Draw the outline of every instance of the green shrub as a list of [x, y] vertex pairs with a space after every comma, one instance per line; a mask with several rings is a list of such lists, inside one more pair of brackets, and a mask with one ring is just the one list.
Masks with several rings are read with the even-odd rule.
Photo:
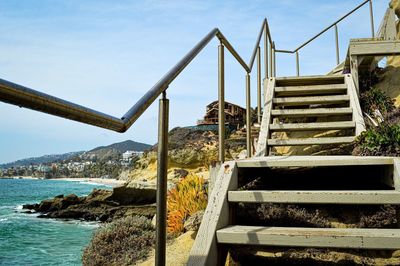
[[95, 232], [90, 243], [85, 249], [82, 256], [82, 261], [83, 265], [93, 266], [96, 265], [132, 265], [137, 261], [146, 258], [151, 248], [155, 243], [155, 232], [148, 218], [135, 216], [133, 217], [126, 217], [105, 225]]
[[400, 153], [400, 124], [391, 124], [386, 121], [378, 126], [373, 128], [369, 128], [358, 137], [355, 150], [353, 152], [354, 155], [375, 156], [398, 156]]
[[378, 109], [384, 115], [390, 112], [395, 108], [393, 103], [394, 103], [392, 99], [388, 96], [381, 89], [372, 87], [368, 90], [364, 92], [361, 93], [360, 100], [361, 107], [364, 112], [370, 113], [374, 109]]

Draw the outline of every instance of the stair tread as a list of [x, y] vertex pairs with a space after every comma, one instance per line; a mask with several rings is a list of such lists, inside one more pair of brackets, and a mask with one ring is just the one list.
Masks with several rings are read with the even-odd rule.
[[237, 164], [239, 168], [246, 167], [301, 167], [334, 166], [340, 166], [373, 165], [393, 165], [393, 157], [367, 156], [334, 155], [328, 156], [318, 156], [306, 155], [302, 156], [298, 155], [292, 156], [273, 156], [255, 157], [248, 159], [238, 160]]
[[284, 131], [289, 130], [293, 131], [310, 130], [319, 130], [340, 129], [344, 129], [355, 128], [355, 122], [353, 121], [341, 121], [337, 122], [323, 122], [301, 123], [292, 123], [274, 124], [270, 124], [270, 130], [275, 131]]
[[275, 87], [275, 92], [277, 96], [292, 95], [318, 94], [324, 94], [345, 93], [347, 90], [347, 85], [343, 84], [328, 84], [324, 85], [313, 85], [291, 86], [287, 86]]
[[330, 104], [348, 102], [350, 99], [349, 95], [334, 95], [332, 96], [311, 96], [293, 97], [289, 97], [273, 98], [273, 104], [280, 105], [297, 105], [318, 104]]
[[271, 111], [272, 116], [293, 116], [291, 117], [298, 116], [320, 116], [337, 115], [341, 115], [352, 114], [352, 108], [348, 107], [344, 107], [346, 108], [325, 108], [303, 109], [275, 109]]
[[342, 144], [349, 143], [353, 142], [355, 138], [354, 136], [349, 136], [351, 137], [335, 137], [313, 138], [302, 138], [280, 139], [268, 139], [268, 145], [271, 146], [292, 146], [311, 145], [332, 144]]
[[259, 190], [255, 191], [229, 191], [228, 196], [228, 202], [237, 202], [260, 203], [264, 202], [275, 203], [299, 203], [322, 204], [396, 204], [400, 204], [400, 191], [390, 190], [312, 190], [308, 191], [304, 190]]
[[275, 246], [320, 247], [352, 248], [373, 249], [400, 249], [400, 229], [344, 228], [315, 228], [293, 227], [274, 227], [252, 226], [235, 225], [221, 229], [216, 232], [218, 242], [224, 244], [261, 245]]
[[334, 84], [343, 84], [344, 82], [344, 75], [317, 75], [315, 76], [303, 76], [281, 77], [277, 77], [276, 80], [277, 86], [288, 86], [309, 85], [313, 85]]

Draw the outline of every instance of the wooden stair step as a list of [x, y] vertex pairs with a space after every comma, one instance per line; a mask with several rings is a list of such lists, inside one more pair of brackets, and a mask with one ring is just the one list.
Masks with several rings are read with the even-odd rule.
[[315, 204], [387, 204], [400, 205], [400, 191], [390, 190], [358, 190], [346, 191], [346, 190], [302, 191], [289, 190], [285, 191], [271, 191], [261, 190], [259, 191], [230, 191], [228, 194], [228, 202], [235, 202], [260, 203], [292, 203]]
[[277, 77], [276, 80], [276, 86], [295, 86], [314, 85], [335, 84], [344, 84], [344, 75], [317, 75], [315, 76], [305, 76], [283, 77]]
[[344, 144], [353, 142], [355, 138], [354, 136], [349, 136], [351, 137], [335, 137], [313, 138], [303, 138], [281, 139], [268, 139], [268, 145], [271, 146], [293, 146], [312, 145], [333, 144]]
[[280, 106], [290, 106], [316, 104], [333, 104], [344, 103], [349, 102], [350, 98], [348, 95], [336, 95], [332, 96], [311, 96], [295, 97], [291, 97], [273, 98], [273, 104]]
[[291, 96], [310, 95], [333, 94], [337, 94], [346, 93], [347, 91], [347, 85], [343, 84], [330, 84], [326, 85], [318, 85], [296, 86], [275, 87], [275, 95], [278, 96]]
[[339, 122], [328, 122], [306, 123], [296, 123], [270, 124], [270, 130], [273, 131], [297, 131], [318, 130], [323, 130], [344, 129], [348, 129], [355, 128], [355, 122], [353, 121], [341, 121]]
[[346, 156], [342, 155], [332, 156], [314, 156], [308, 155], [302, 156], [275, 156], [255, 157], [247, 159], [239, 160], [237, 162], [237, 166], [240, 168], [251, 168], [274, 167], [306, 167], [329, 166], [353, 166], [376, 165], [393, 165], [394, 163], [393, 157], [367, 156]]
[[352, 113], [352, 108], [316, 108], [312, 109], [285, 109], [287, 110], [281, 109], [275, 109], [271, 111], [271, 115], [277, 117], [277, 116], [286, 117], [316, 117], [325, 116], [346, 115], [351, 115]]
[[380, 229], [340, 228], [314, 228], [292, 227], [273, 227], [251, 226], [242, 226], [236, 225], [221, 229], [216, 232], [218, 242], [224, 244], [255, 245], [278, 246], [303, 247], [321, 247], [344, 248], [367, 249], [400, 249], [400, 229]]

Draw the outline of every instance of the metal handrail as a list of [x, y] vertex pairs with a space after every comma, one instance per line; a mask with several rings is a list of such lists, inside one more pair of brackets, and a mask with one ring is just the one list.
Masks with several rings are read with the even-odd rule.
[[255, 44], [252, 55], [248, 64], [250, 73], [254, 64], [255, 58], [257, 54], [257, 50], [260, 45], [261, 39], [264, 32], [266, 32], [266, 37], [267, 37], [270, 44], [272, 44], [272, 39], [269, 28], [268, 22], [266, 18], [264, 19]]
[[[74, 103], [4, 80], [0, 78], [0, 101], [43, 112], [76, 121], [119, 132], [126, 132], [135, 122], [160, 95], [159, 119], [157, 177], [157, 218], [156, 265], [165, 265], [165, 257], [166, 205], [167, 171], [169, 102], [166, 96], [166, 90], [172, 82], [208, 44], [215, 36], [220, 40], [218, 62], [218, 99], [220, 107], [225, 105], [224, 94], [225, 89], [224, 78], [224, 46], [246, 71], [246, 132], [247, 157], [251, 156], [251, 126], [250, 115], [251, 109], [250, 102], [250, 74], [257, 56], [257, 76], [258, 118], [260, 123], [261, 101], [261, 54], [260, 43], [264, 32], [264, 54], [265, 78], [276, 76], [276, 52], [296, 53], [297, 67], [297, 72], [299, 76], [298, 50], [306, 45], [331, 27], [327, 28], [293, 51], [285, 50], [277, 50], [272, 39], [267, 19], [264, 19], [248, 65], [241, 57], [218, 28], [212, 30], [199, 42], [146, 93], [129, 110], [124, 116], [120, 119]], [[219, 107], [219, 161], [224, 162], [224, 133], [225, 127], [223, 110]], [[335, 25], [366, 3], [370, 1], [370, 12], [372, 17], [372, 0], [367, 0], [332, 25]], [[371, 26], [373, 32], [373, 16]]]
[[[261, 109], [261, 104], [260, 44], [262, 33], [265, 32], [265, 44], [264, 48], [266, 76], [267, 78], [267, 58], [268, 54], [267, 45], [267, 37], [272, 48], [273, 44], [266, 18], [264, 20], [256, 44], [256, 49], [253, 53], [248, 66], [218, 28], [212, 30], [199, 42], [172, 68], [145, 94], [129, 110], [121, 119], [97, 111], [23, 86], [4, 80], [0, 78], [0, 101], [35, 110], [72, 120], [119, 132], [126, 132], [132, 125], [161, 94], [159, 110], [159, 122], [157, 162], [157, 212], [156, 257], [156, 265], [165, 265], [166, 227], [166, 212], [168, 137], [169, 101], [166, 97], [166, 91], [171, 82], [178, 76], [215, 36], [220, 40], [218, 66], [219, 80], [218, 84], [219, 92], [219, 107], [224, 106], [224, 57], [223, 52], [225, 46], [246, 72], [246, 119], [247, 131], [246, 136], [247, 156], [251, 156], [250, 92], [250, 75], [256, 54], [258, 54], [258, 95], [258, 113]], [[224, 162], [224, 132], [225, 128], [223, 108], [219, 108], [219, 153], [220, 161]]]
[[373, 39], [375, 37], [374, 22], [373, 13], [372, 0], [366, 0], [360, 4], [350, 11], [337, 20], [327, 27], [322, 30], [317, 34], [309, 39], [293, 50], [288, 50], [276, 49], [275, 52], [283, 53], [296, 54], [296, 72], [298, 77], [300, 72], [299, 69], [299, 53], [298, 55], [299, 50], [303, 48], [310, 43], [316, 39], [324, 33], [330, 29], [334, 27], [335, 29], [335, 33], [336, 55], [336, 63], [339, 64], [340, 62], [339, 51], [338, 34], [338, 30], [337, 25], [343, 20], [368, 3], [369, 3], [370, 11], [371, 33]]
[[236, 51], [219, 29], [216, 28], [212, 30], [198, 43], [173, 67], [146, 93], [142, 96], [132, 108], [120, 119], [97, 111], [32, 89], [1, 79], [0, 80], [0, 100], [4, 102], [39, 111], [80, 122], [123, 133], [128, 130], [131, 126], [160, 95], [167, 89], [169, 85], [201, 51], [215, 36], [219, 39], [247, 73], [251, 72], [250, 68]]
[[[343, 16], [339, 19], [337, 20], [329, 26], [324, 29], [320, 32], [311, 38], [307, 41], [302, 44], [292, 51], [292, 53], [294, 53], [298, 51], [309, 43], [311, 42], [327, 31], [352, 14], [366, 4], [367, 3], [372, 1], [370, 0], [365, 0], [365, 1]], [[372, 30], [372, 34], [374, 34], [374, 30]]]

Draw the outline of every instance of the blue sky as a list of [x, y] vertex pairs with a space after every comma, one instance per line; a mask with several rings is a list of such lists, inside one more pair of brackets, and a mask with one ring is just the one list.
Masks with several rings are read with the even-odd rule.
[[[268, 18], [272, 35], [278, 49], [293, 49], [363, 1], [349, 0], [337, 1], [333, 0], [231, 1], [163, 1], [149, 0], [137, 1], [73, 0], [65, 1], [5, 0], [0, 2], [0, 77], [55, 96], [116, 116], [120, 117], [188, 51], [215, 26], [219, 28], [248, 63], [263, 17]], [[153, 104], [126, 134], [117, 133], [6, 104], [0, 102], [0, 163], [28, 157], [88, 149], [128, 139], [152, 144], [156, 143], [157, 127], [157, 103]], [[217, 40], [211, 43], [173, 83], [167, 92], [170, 102], [170, 127], [193, 125], [203, 116], [206, 104], [217, 98]], [[334, 32], [331, 30], [300, 52], [302, 74], [324, 74], [335, 66]], [[367, 5], [339, 25], [339, 35], [341, 60], [345, 55], [349, 38], [370, 37], [369, 10]], [[245, 73], [230, 55], [226, 54], [226, 100], [245, 106]], [[295, 74], [294, 56], [278, 55], [277, 75], [282, 76]], [[374, 5], [376, 30], [388, 4], [387, 0], [375, 0]], [[252, 106], [256, 104], [255, 83], [257, 77], [252, 74]]]

